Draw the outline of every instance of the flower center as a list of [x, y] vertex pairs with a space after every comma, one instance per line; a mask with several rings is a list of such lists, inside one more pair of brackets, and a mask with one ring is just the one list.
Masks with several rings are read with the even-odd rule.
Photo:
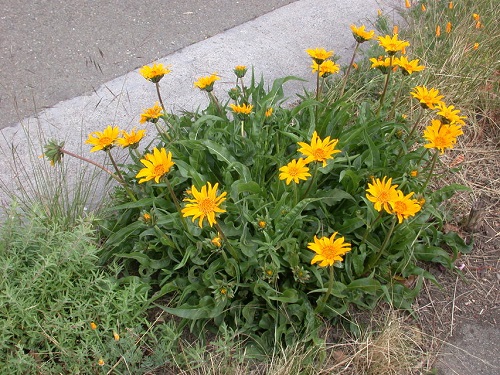
[[199, 207], [200, 211], [204, 213], [205, 214], [212, 212], [213, 212], [216, 206], [213, 200], [209, 198], [206, 198], [201, 201], [200, 200]]
[[406, 212], [407, 208], [407, 206], [404, 202], [400, 201], [396, 201], [398, 202], [395, 202], [395, 211], [399, 213], [401, 213]]
[[446, 138], [441, 136], [436, 136], [434, 140], [434, 144], [438, 147], [447, 147], [447, 142]]
[[389, 195], [387, 191], [383, 191], [379, 193], [378, 200], [382, 202], [387, 202], [389, 198]]
[[336, 255], [336, 251], [335, 246], [331, 245], [328, 245], [323, 248], [322, 253], [323, 257], [327, 259], [333, 259]]
[[163, 164], [159, 164], [161, 165], [156, 165], [154, 168], [154, 175], [156, 176], [160, 176], [164, 174], [165, 174], [165, 169]]
[[315, 160], [322, 161], [322, 160], [326, 159], [326, 153], [324, 149], [318, 148], [313, 151], [313, 155], [315, 159]]
[[112, 144], [113, 140], [109, 137], [103, 136], [105, 137], [101, 137], [99, 141], [102, 146], [106, 146]]
[[299, 168], [295, 167], [290, 167], [288, 171], [289, 175], [294, 176], [295, 176], [299, 175], [300, 171]]

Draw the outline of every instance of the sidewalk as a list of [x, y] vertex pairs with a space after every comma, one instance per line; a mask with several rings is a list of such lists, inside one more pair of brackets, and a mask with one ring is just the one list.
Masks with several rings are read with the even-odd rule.
[[[222, 79], [216, 83], [215, 92], [220, 99], [226, 97], [226, 93], [234, 84], [233, 68], [237, 65], [253, 66], [257, 77], [263, 76], [269, 85], [274, 79], [289, 75], [300, 77], [306, 81], [293, 81], [286, 84], [286, 95], [292, 98], [305, 88], [312, 89], [313, 79], [310, 68], [310, 60], [305, 52], [307, 48], [323, 47], [341, 56], [340, 64], [347, 64], [355, 43], [349, 28], [350, 23], [371, 25], [379, 9], [392, 18], [396, 13], [389, 4], [402, 3], [395, 0], [378, 1], [374, 0], [280, 0], [268, 1], [264, 8], [259, 0], [241, 2], [214, 0], [215, 4], [228, 4], [233, 8], [226, 10], [225, 17], [201, 0], [192, 0], [188, 2], [174, 1], [179, 7], [165, 19], [180, 25], [170, 36], [162, 35], [162, 43], [172, 43], [172, 53], [157, 57], [158, 45], [151, 50], [149, 56], [134, 54], [125, 66], [119, 59], [129, 52], [121, 41], [122, 35], [116, 33], [115, 51], [105, 53], [106, 58], [113, 54], [112, 64], [105, 67], [106, 74], [116, 77], [89, 90], [84, 88], [86, 74], [96, 75], [104, 58], [97, 49], [88, 59], [91, 69], [77, 70], [79, 77], [67, 76], [63, 81], [76, 86], [61, 94], [69, 99], [57, 102], [60, 97], [49, 90], [43, 93], [47, 102], [39, 105], [51, 107], [38, 112], [37, 116], [29, 116], [14, 125], [4, 120], [0, 127], [7, 126], [0, 131], [0, 165], [5, 166], [0, 175], [1, 185], [14, 185], [17, 170], [12, 159], [11, 147], [16, 148], [16, 165], [30, 166], [34, 163], [47, 163], [29, 157], [28, 148], [34, 147], [38, 156], [42, 154], [42, 145], [38, 143], [38, 134], [66, 141], [65, 147], [89, 157], [89, 147], [82, 144], [90, 132], [101, 130], [109, 124], [116, 124], [127, 130], [139, 125], [139, 116], [143, 109], [152, 106], [157, 99], [154, 86], [139, 75], [136, 67], [154, 60], [171, 66], [172, 72], [161, 81], [162, 94], [168, 111], [192, 110], [207, 104], [206, 94], [193, 87], [193, 83], [198, 77], [216, 72]], [[437, 366], [439, 375], [493, 375], [499, 372], [499, 328], [485, 330], [478, 321], [464, 326], [444, 350], [452, 349], [454, 356], [442, 355]], [[145, 42], [155, 30], [162, 34], [162, 29], [139, 22], [141, 14], [154, 8], [155, 1], [148, 3], [151, 9], [139, 8], [139, 1], [127, 0], [128, 7], [120, 8], [120, 12], [129, 12], [131, 30], [147, 31], [142, 37]], [[86, 28], [85, 40], [99, 39], [103, 32], [112, 32], [113, 21], [99, 29]], [[68, 177], [70, 181], [81, 178], [81, 165], [73, 159]], [[93, 15], [103, 20], [114, 19], [114, 7], [104, 7], [98, 11], [110, 13]], [[2, 104], [0, 118], [12, 119], [12, 109]], [[20, 113], [30, 113], [29, 97], [17, 98], [24, 106]], [[33, 13], [33, 17], [60, 17], [65, 14], [39, 14]], [[27, 182], [33, 177], [29, 172], [19, 178]], [[0, 202], [6, 202], [7, 198], [0, 188]], [[30, 64], [21, 59], [18, 64]], [[86, 23], [83, 16], [78, 22]], [[239, 7], [246, 10], [238, 14]], [[212, 28], [216, 24], [220, 26], [218, 30]], [[53, 51], [40, 50], [40, 54]], [[95, 199], [103, 199], [99, 193]], [[7, 2], [0, 9], [8, 7]], [[464, 366], [457, 366], [459, 360]]]

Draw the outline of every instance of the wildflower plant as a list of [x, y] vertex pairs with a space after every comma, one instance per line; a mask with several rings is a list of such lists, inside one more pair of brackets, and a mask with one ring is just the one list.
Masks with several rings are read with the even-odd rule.
[[[217, 100], [212, 90], [219, 76], [215, 74], [197, 80], [194, 86], [208, 93], [211, 101], [206, 109], [180, 115], [158, 116], [158, 122], [165, 121], [164, 131], [159, 131], [156, 140], [137, 157], [138, 149], [129, 148], [131, 163], [119, 167], [122, 183], [112, 196], [109, 215], [101, 227], [103, 238], [103, 260], [120, 259], [126, 269], [152, 285], [150, 299], [167, 312], [189, 321], [192, 330], [198, 332], [223, 326], [241, 330], [249, 337], [255, 350], [293, 341], [297, 335], [314, 341], [322, 319], [334, 319], [346, 323], [353, 308], [374, 308], [382, 299], [396, 307], [409, 309], [425, 278], [437, 281], [418, 261], [431, 261], [450, 267], [457, 254], [471, 250], [458, 236], [441, 232], [446, 218], [439, 210], [440, 204], [460, 187], [453, 186], [432, 192], [427, 187], [436, 172], [440, 154], [453, 148], [466, 120], [450, 107], [439, 107], [442, 97], [437, 90], [416, 86], [405, 93], [401, 84], [397, 94], [389, 90], [389, 74], [397, 65], [407, 73], [394, 77], [395, 84], [409, 79], [408, 75], [421, 70], [418, 59], [411, 60], [399, 55], [411, 44], [395, 35], [379, 37], [377, 48], [385, 49], [389, 68], [382, 96], [366, 101], [351, 100], [342, 92], [349, 89], [349, 70], [340, 78], [342, 89], [336, 99], [321, 96], [319, 83], [315, 95], [307, 95], [293, 108], [284, 107], [283, 84], [297, 77], [279, 78], [268, 88], [242, 65], [233, 69], [236, 82], [227, 102]], [[420, 134], [420, 127], [395, 116], [395, 109], [383, 105], [385, 95], [420, 107], [432, 120], [429, 130]], [[308, 50], [318, 80], [334, 80], [324, 73], [334, 65], [332, 51], [318, 48]], [[46, 156], [54, 163], [67, 151], [53, 142], [47, 148]], [[352, 30], [358, 44], [374, 37], [373, 33], [354, 26]], [[417, 284], [411, 289], [399, 280], [416, 276]], [[446, 125], [438, 116], [450, 118]]]

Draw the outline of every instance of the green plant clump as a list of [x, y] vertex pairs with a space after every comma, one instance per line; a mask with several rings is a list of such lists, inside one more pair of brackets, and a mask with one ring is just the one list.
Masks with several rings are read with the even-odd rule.
[[[315, 341], [323, 320], [349, 321], [349, 313], [353, 308], [372, 309], [381, 301], [409, 310], [425, 279], [436, 281], [420, 262], [433, 262], [451, 268], [458, 253], [471, 250], [456, 233], [442, 231], [446, 213], [439, 208], [460, 186], [453, 184], [432, 192], [428, 183], [447, 170], [440, 162], [440, 155], [453, 147], [466, 119], [444, 102], [436, 90], [418, 85], [418, 72], [425, 68], [401, 53], [411, 51], [410, 43], [392, 35], [378, 37], [377, 53], [369, 60], [383, 78], [378, 92], [361, 100], [350, 100], [349, 67], [340, 80], [332, 79], [340, 70], [331, 58], [333, 53], [320, 48], [307, 51], [312, 59], [317, 86], [316, 93], [303, 95], [299, 104], [291, 108], [284, 104], [283, 84], [298, 77], [277, 78], [269, 88], [243, 66], [235, 67], [235, 84], [225, 102], [218, 99], [212, 90], [219, 76], [201, 77], [194, 85], [207, 93], [210, 102], [206, 109], [179, 115], [167, 113], [161, 98], [160, 81], [171, 71], [158, 64], [141, 68], [141, 74], [155, 86], [160, 101], [141, 115], [141, 122], [156, 130], [157, 138], [142, 154], [137, 147], [145, 131], [123, 132], [116, 126], [91, 134], [87, 140], [93, 151], [106, 152], [112, 163], [111, 168], [101, 167], [119, 182], [101, 230], [104, 237], [102, 260], [122, 259], [125, 273], [133, 275], [152, 286], [151, 301], [190, 325], [192, 332], [218, 331], [220, 326], [243, 333], [255, 349], [261, 351], [302, 338]], [[54, 140], [46, 146], [46, 156], [55, 163], [67, 151]], [[112, 150], [118, 145], [130, 150], [130, 164], [115, 164]], [[373, 33], [352, 28], [358, 45], [373, 38]], [[327, 81], [338, 82], [338, 95], [323, 95]], [[416, 108], [412, 117], [402, 115], [408, 107]], [[401, 88], [409, 83], [414, 88], [411, 94]], [[420, 127], [424, 121], [429, 123], [422, 134]]]

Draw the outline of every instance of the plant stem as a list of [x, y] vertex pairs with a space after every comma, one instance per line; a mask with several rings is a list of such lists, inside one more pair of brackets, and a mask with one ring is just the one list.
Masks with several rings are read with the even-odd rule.
[[347, 70], [345, 76], [344, 75], [342, 86], [340, 92], [340, 96], [341, 98], [344, 92], [348, 77], [350, 73], [358, 48], [360, 44], [358, 41], [353, 52], [353, 54]]
[[133, 193], [130, 189], [128, 185], [122, 175], [110, 151], [110, 149], [107, 149], [106, 151], [114, 168], [116, 172], [116, 173], [121, 181], [121, 183], [124, 188], [129, 196], [134, 202], [137, 201]]
[[387, 246], [395, 228], [396, 223], [397, 221], [397, 217], [395, 216], [394, 215], [391, 226], [388, 233], [387, 233], [384, 241], [378, 252], [374, 258], [368, 263], [367, 268], [365, 268], [365, 273], [373, 268], [380, 258], [382, 254]]
[[237, 261], [239, 261], [239, 256], [236, 251], [227, 238], [224, 233], [218, 222], [215, 222], [215, 225], [218, 232], [221, 237], [227, 245], [229, 252], [233, 258]]
[[390, 63], [388, 72], [386, 76], [386, 79], [384, 87], [382, 94], [380, 98], [379, 107], [376, 113], [378, 116], [383, 105], [384, 99], [387, 91], [388, 85], [390, 78], [392, 70], [393, 60], [393, 55], [391, 55], [390, 58]]
[[433, 171], [435, 167], [438, 158], [438, 154], [439, 152], [437, 149], [433, 157], [431, 166], [428, 177], [427, 178], [422, 188], [422, 191], [425, 191], [430, 180], [433, 174]]
[[93, 165], [102, 170], [108, 174], [114, 179], [121, 184], [125, 183], [114, 173], [113, 172], [102, 165], [89, 159], [79, 155], [73, 153], [62, 148], [59, 148], [59, 152], [63, 153], [81, 160]]
[[216, 106], [220, 116], [222, 117], [223, 113], [219, 103], [217, 99], [211, 90], [209, 93], [208, 91], [210, 101], [212, 101]]
[[301, 195], [301, 200], [305, 198], [310, 190], [316, 178], [319, 166], [318, 163], [315, 163], [315, 168], [312, 177], [308, 186], [306, 190], [302, 196]]
[[160, 103], [164, 113], [166, 116], [166, 111], [161, 95], [160, 91], [159, 82], [156, 82], [155, 84], [158, 98], [159, 98]]
[[334, 277], [334, 268], [333, 264], [329, 266], [329, 278], [327, 291], [320, 300], [317, 307], [317, 310], [321, 311], [323, 309], [327, 302], [330, 296], [333, 289]]
[[180, 216], [182, 224], [185, 230], [188, 231], [188, 227], [184, 217], [182, 214], [181, 208], [178, 200], [175, 194], [168, 178], [165, 178], [166, 183], [171, 197], [173, 201]]
[[[423, 116], [425, 112], [424, 112], [423, 108], [421, 108], [420, 113], [417, 119], [413, 125], [407, 137], [407, 140], [410, 141], [415, 131]], [[398, 154], [397, 160], [398, 159], [402, 156], [403, 150], [402, 148]]]

